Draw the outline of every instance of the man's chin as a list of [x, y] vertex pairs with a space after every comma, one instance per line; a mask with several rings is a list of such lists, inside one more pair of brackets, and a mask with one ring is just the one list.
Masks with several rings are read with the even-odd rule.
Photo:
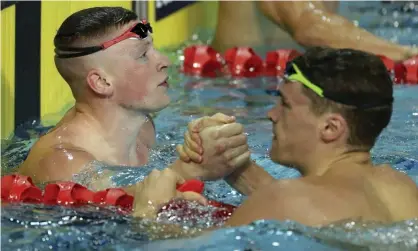
[[146, 114], [155, 113], [159, 112], [169, 106], [170, 104], [168, 101], [167, 103], [161, 104], [153, 104], [152, 106], [148, 106], [150, 105], [144, 107], [143, 105], [137, 106], [133, 106], [127, 107], [129, 106], [124, 106], [125, 109], [128, 109], [132, 111], [135, 111], [141, 114]]
[[171, 102], [169, 101], [171, 101], [169, 97], [167, 101], [168, 102], [163, 103], [159, 106], [156, 108], [155, 112], [158, 112], [166, 108], [170, 105]]
[[157, 104], [154, 104], [152, 107], [148, 107], [148, 112], [152, 112], [152, 113], [161, 111], [162, 110], [168, 107], [171, 103], [171, 99], [168, 97], [160, 100], [158, 101], [161, 101]]
[[275, 162], [275, 163], [279, 164], [280, 160], [279, 154], [273, 151], [270, 151], [270, 157], [271, 161]]
[[290, 166], [293, 164], [290, 161], [286, 160], [286, 158], [278, 153], [276, 152], [271, 151], [270, 156], [271, 161], [272, 161], [277, 164], [285, 166]]

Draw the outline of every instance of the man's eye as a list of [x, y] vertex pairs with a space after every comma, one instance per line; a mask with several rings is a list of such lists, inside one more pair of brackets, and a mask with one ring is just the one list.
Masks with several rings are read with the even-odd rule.
[[144, 52], [144, 53], [140, 55], [137, 59], [140, 60], [147, 60], [147, 52]]
[[288, 103], [283, 100], [285, 99], [281, 98], [281, 100], [280, 98], [282, 106], [289, 108], [290, 107]]

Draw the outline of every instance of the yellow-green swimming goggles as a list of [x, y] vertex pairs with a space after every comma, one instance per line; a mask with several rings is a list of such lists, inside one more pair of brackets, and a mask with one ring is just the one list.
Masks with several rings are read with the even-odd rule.
[[[359, 109], [365, 109], [374, 107], [390, 105], [393, 101], [393, 97], [388, 98], [386, 97], [380, 97], [374, 94], [367, 93], [359, 94], [340, 93], [332, 92], [324, 90], [320, 87], [309, 80], [302, 72], [298, 66], [294, 63], [289, 63], [286, 69], [284, 79], [290, 81], [296, 81], [302, 83], [306, 87], [310, 89], [319, 96], [339, 103], [355, 107]], [[280, 93], [275, 94], [280, 96]]]

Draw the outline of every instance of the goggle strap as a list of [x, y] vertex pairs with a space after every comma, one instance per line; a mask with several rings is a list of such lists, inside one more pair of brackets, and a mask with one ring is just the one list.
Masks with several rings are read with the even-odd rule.
[[[94, 46], [92, 47], [79, 48], [75, 47], [57, 47], [55, 50], [56, 56], [59, 58], [71, 58], [83, 56], [97, 52], [101, 50], [102, 50], [102, 46]], [[60, 51], [73, 52], [77, 52], [75, 53], [61, 53]]]
[[363, 102], [371, 99], [367, 96], [363, 98], [359, 97], [355, 99], [342, 95], [325, 92], [321, 88], [314, 84], [306, 78], [296, 64], [292, 63], [291, 66], [293, 66], [285, 71], [290, 75], [285, 78], [291, 81], [298, 81], [321, 97], [329, 99], [342, 104], [350, 106], [354, 106], [358, 109], [367, 109], [379, 107], [383, 106], [387, 106], [393, 103], [393, 97], [387, 98], [382, 99], [374, 102], [367, 103]]
[[301, 83], [313, 91], [318, 95], [321, 97], [324, 97], [323, 92], [323, 91], [321, 88], [314, 84], [306, 78], [297, 66], [296, 64], [292, 63], [292, 65], [296, 73], [289, 76], [288, 79], [291, 80], [297, 81]]
[[[56, 47], [55, 51], [57, 58], [70, 58], [83, 56], [91, 54], [107, 48], [129, 37], [128, 33], [133, 33], [138, 36], [142, 39], [146, 38], [148, 36], [148, 32], [152, 33], [152, 28], [150, 24], [146, 20], [142, 20], [142, 21], [138, 23], [119, 37], [113, 40], [108, 41], [104, 43], [100, 46], [85, 47], [79, 48], [81, 47]], [[133, 31], [139, 25], [145, 27], [140, 34]], [[76, 53], [62, 53], [63, 51], [68, 52], [78, 52]]]
[[[357, 108], [358, 109], [367, 109], [380, 107], [387, 106], [393, 103], [394, 100], [393, 97], [380, 99], [380, 100], [370, 102], [370, 100], [371, 99], [366, 96], [355, 99], [341, 95], [337, 95], [329, 93], [325, 93], [325, 97], [338, 103], [345, 104], [343, 105], [353, 106]], [[369, 103], [367, 103], [366, 99], [367, 101], [368, 99]]]

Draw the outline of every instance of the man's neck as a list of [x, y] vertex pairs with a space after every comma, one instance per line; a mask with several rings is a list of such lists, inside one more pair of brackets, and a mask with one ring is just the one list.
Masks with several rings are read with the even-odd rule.
[[104, 102], [100, 104], [96, 104], [76, 103], [75, 108], [76, 118], [84, 121], [91, 129], [96, 131], [112, 150], [112, 157], [120, 160], [122, 165], [129, 165], [129, 160], [132, 155], [136, 153], [137, 145], [137, 139], [140, 128], [147, 121], [147, 116], [138, 112], [129, 111], [121, 107], [116, 106], [113, 104]]
[[372, 166], [371, 156], [369, 151], [350, 151], [339, 149], [341, 150], [335, 149], [335, 150], [328, 152], [327, 156], [322, 150], [322, 154], [316, 153], [310, 161], [299, 168], [297, 168], [301, 173], [303, 177], [314, 176], [322, 176], [327, 173], [331, 173], [329, 172], [340, 167], [357, 165], [356, 166]]

